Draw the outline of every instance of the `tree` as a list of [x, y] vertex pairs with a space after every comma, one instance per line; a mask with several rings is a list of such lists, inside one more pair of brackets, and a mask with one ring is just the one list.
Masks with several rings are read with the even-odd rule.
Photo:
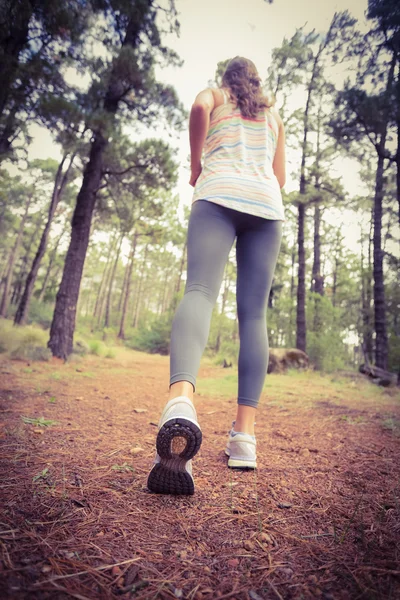
[[[134, 116], [148, 123], [160, 117], [160, 108], [173, 125], [178, 126], [182, 116], [174, 90], [169, 86], [163, 86], [154, 80], [154, 63], [160, 59], [177, 64], [177, 57], [161, 44], [160, 33], [156, 23], [158, 10], [153, 0], [141, 0], [135, 3], [127, 2], [112, 4], [108, 25], [114, 29], [114, 33], [122, 42], [109, 70], [107, 84], [104, 89], [102, 117], [94, 129], [88, 162], [85, 168], [82, 185], [78, 195], [72, 223], [71, 242], [67, 253], [62, 280], [58, 294], [50, 334], [49, 347], [55, 356], [66, 358], [72, 351], [77, 303], [84, 262], [88, 244], [93, 213], [103, 174], [104, 155], [115, 126], [119, 107], [122, 103], [131, 110]], [[175, 19], [175, 10], [172, 1], [169, 14]]]
[[[307, 163], [313, 153], [309, 135], [315, 130], [314, 115], [317, 104], [317, 96], [325, 84], [323, 73], [328, 60], [335, 63], [340, 59], [341, 49], [354, 35], [354, 21], [347, 12], [334, 14], [326, 35], [318, 35], [313, 31], [305, 35], [302, 29], [296, 31], [295, 35], [289, 40], [284, 39], [282, 46], [272, 52], [273, 63], [269, 73], [268, 82], [275, 95], [281, 93], [283, 97], [282, 112], [289, 136], [294, 132], [297, 138], [301, 138], [300, 145], [301, 157], [299, 175], [299, 189], [294, 201], [298, 211], [297, 222], [298, 269], [297, 286], [296, 347], [306, 352], [306, 286], [305, 224], [306, 220], [306, 210], [310, 203], [310, 196], [315, 199], [315, 192], [310, 185], [310, 175]], [[293, 90], [303, 85], [305, 93], [305, 103], [304, 110], [295, 109], [286, 120], [285, 113], [288, 100]], [[317, 225], [319, 215], [317, 209], [316, 213]], [[319, 182], [317, 177], [317, 187]]]
[[[392, 110], [391, 103], [393, 96], [393, 89], [397, 54], [382, 56], [380, 44], [373, 46], [370, 33], [365, 39], [362, 56], [357, 77], [357, 84], [353, 86], [349, 79], [343, 90], [337, 93], [335, 113], [331, 120], [332, 134], [349, 150], [359, 152], [359, 145], [366, 141], [372, 144], [376, 157], [375, 184], [373, 218], [373, 266], [374, 288], [374, 318], [376, 338], [375, 349], [375, 364], [382, 369], [387, 369], [388, 350], [383, 263], [382, 236], [383, 203], [384, 195], [384, 171], [390, 157], [387, 147]], [[377, 92], [371, 95], [364, 88], [372, 79]], [[383, 69], [387, 67], [386, 74]], [[379, 84], [383, 79], [380, 89]]]
[[42, 259], [45, 253], [52, 223], [59, 203], [68, 181], [75, 156], [74, 152], [66, 152], [57, 168], [51, 199], [48, 210], [48, 217], [30, 270], [26, 280], [24, 290], [17, 309], [14, 320], [14, 324], [23, 325], [26, 321], [28, 315], [30, 302], [34, 289], [34, 287]]
[[65, 2], [61, 0], [3, 0], [0, 4], [0, 71], [2, 75], [2, 84], [0, 88], [0, 160], [10, 156], [16, 141], [21, 132], [27, 133], [27, 123], [40, 117], [40, 99], [42, 95], [62, 96], [67, 87], [62, 74], [62, 65], [69, 59], [79, 57], [84, 34], [94, 10], [101, 10], [101, 2], [85, 0], [69, 0]]

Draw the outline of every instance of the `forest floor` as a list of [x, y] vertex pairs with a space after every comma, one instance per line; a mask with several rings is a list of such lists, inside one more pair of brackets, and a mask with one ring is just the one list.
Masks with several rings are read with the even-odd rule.
[[235, 410], [236, 375], [234, 369], [222, 369], [203, 361], [198, 383], [197, 407], [204, 442], [193, 462], [196, 490], [193, 497], [175, 497], [150, 494], [145, 484], [154, 456], [156, 425], [167, 396], [168, 358], [121, 350], [114, 360], [90, 356], [71, 363], [14, 361], [0, 356], [0, 405], [3, 421], [0, 431], [2, 496], [0, 584], [1, 598], [104, 599], [108, 598], [213, 600], [308, 599], [343, 600], [400, 598], [400, 390], [379, 388], [354, 372], [322, 376], [311, 371], [268, 376], [257, 419], [258, 467], [256, 472], [229, 471], [223, 449]]

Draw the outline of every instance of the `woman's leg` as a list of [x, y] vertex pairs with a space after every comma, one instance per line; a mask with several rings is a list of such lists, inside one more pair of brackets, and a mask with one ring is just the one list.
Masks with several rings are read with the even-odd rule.
[[184, 296], [177, 310], [172, 325], [170, 351], [170, 399], [183, 395], [188, 396], [192, 399], [201, 358], [208, 339], [212, 313], [220, 288], [226, 263], [236, 235], [235, 227], [230, 216], [231, 211], [212, 202], [200, 200], [193, 203], [188, 228], [188, 258], [187, 279]]
[[256, 409], [266, 376], [269, 354], [266, 320], [267, 303], [280, 247], [282, 232], [282, 222], [254, 217], [253, 225], [242, 232], [238, 233], [237, 242], [237, 304], [240, 338], [238, 408], [235, 426], [235, 430], [253, 435]]

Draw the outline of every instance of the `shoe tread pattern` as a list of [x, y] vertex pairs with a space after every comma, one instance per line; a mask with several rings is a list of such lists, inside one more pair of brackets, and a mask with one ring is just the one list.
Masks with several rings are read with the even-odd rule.
[[[157, 452], [160, 458], [160, 462], [153, 467], [149, 475], [147, 485], [149, 490], [155, 493], [161, 494], [184, 495], [194, 495], [194, 483], [191, 474], [187, 472], [185, 468], [187, 461], [192, 459], [200, 448], [202, 440], [202, 434], [200, 429], [195, 423], [180, 417], [169, 419], [161, 428], [158, 433], [156, 444]], [[185, 438], [187, 442], [185, 447], [179, 455], [174, 454], [171, 450], [171, 443], [175, 437]]]
[[202, 439], [202, 434], [200, 428], [194, 423], [186, 419], [178, 417], [179, 418], [173, 418], [164, 423], [158, 432], [156, 444], [157, 452], [161, 458], [170, 459], [174, 456], [171, 450], [171, 443], [174, 437], [183, 437], [188, 441], [184, 449], [179, 455], [182, 459], [189, 460], [197, 453], [201, 445]]

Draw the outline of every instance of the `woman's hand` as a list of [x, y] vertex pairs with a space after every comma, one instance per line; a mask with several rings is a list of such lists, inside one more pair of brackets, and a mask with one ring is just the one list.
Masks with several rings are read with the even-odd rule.
[[193, 187], [195, 187], [197, 180], [201, 173], [202, 169], [202, 165], [200, 163], [199, 165], [191, 167], [191, 176], [189, 182], [189, 184]]

